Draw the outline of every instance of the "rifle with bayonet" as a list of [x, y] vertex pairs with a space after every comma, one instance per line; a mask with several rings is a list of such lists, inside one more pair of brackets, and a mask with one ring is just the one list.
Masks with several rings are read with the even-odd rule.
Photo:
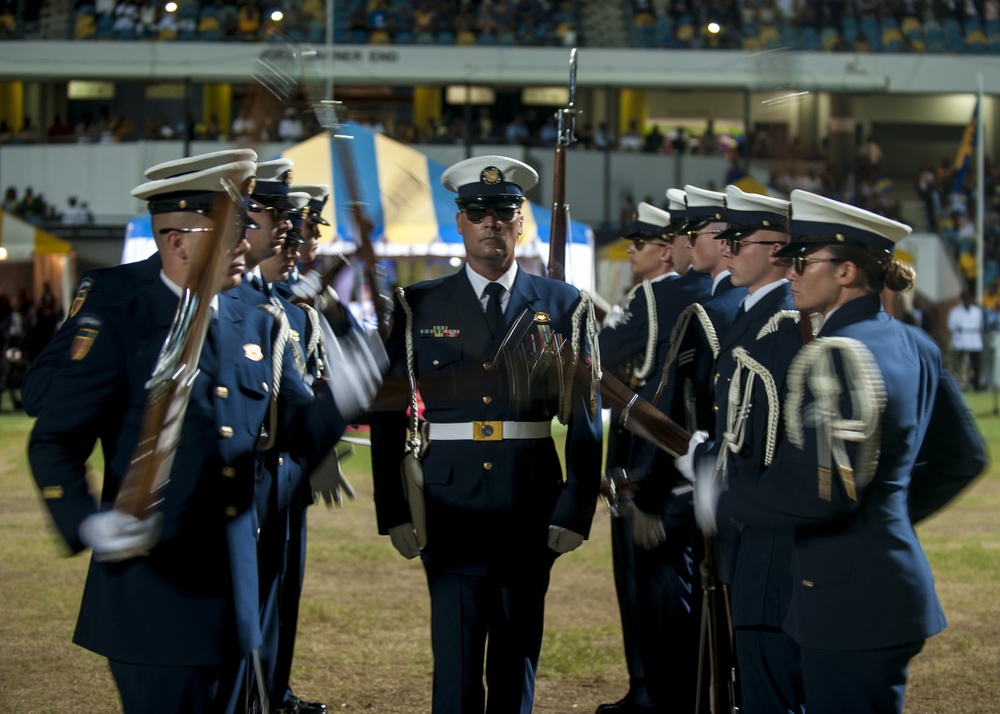
[[568, 104], [556, 112], [558, 133], [554, 156], [553, 181], [553, 201], [550, 231], [550, 241], [547, 276], [556, 280], [565, 281], [565, 248], [567, 232], [569, 228], [569, 207], [566, 201], [566, 151], [568, 146], [575, 141], [575, 118], [578, 111], [575, 105], [577, 50], [572, 48], [570, 58], [570, 70]]
[[243, 229], [242, 193], [231, 181], [223, 179], [225, 189], [210, 213], [219, 237], [189, 242], [190, 265], [180, 301], [147, 387], [147, 398], [138, 442], [114, 503], [116, 509], [144, 520], [153, 515], [162, 499], [161, 492], [168, 479], [179, 440], [192, 386], [198, 373], [198, 363], [211, 318], [211, 303], [220, 290], [225, 273], [231, 262], [236, 244], [242, 239]]

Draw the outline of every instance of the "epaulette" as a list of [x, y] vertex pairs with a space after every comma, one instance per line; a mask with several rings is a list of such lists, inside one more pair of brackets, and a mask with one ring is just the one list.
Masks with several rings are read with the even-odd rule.
[[[832, 499], [832, 462], [836, 462], [839, 474], [848, 497], [857, 501], [857, 489], [868, 484], [873, 476], [878, 464], [882, 414], [886, 404], [886, 392], [881, 373], [873, 356], [864, 344], [854, 339], [834, 336], [815, 339], [800, 350], [790, 366], [787, 378], [788, 391], [785, 414], [785, 426], [789, 441], [800, 449], [806, 443], [803, 426], [807, 419], [816, 431], [818, 465], [818, 496], [825, 501]], [[850, 396], [852, 414], [845, 418], [840, 412], [840, 398], [845, 386]], [[803, 413], [804, 392], [807, 382], [815, 400], [808, 414]], [[858, 457], [852, 466], [844, 442], [858, 443]], [[843, 372], [843, 382], [838, 377], [834, 362], [834, 353], [839, 354]]]

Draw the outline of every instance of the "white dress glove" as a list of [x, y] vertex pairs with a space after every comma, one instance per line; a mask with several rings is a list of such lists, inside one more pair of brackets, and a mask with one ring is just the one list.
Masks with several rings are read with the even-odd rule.
[[314, 501], [318, 502], [321, 497], [329, 510], [334, 505], [342, 507], [344, 495], [350, 501], [356, 500], [356, 493], [352, 486], [343, 474], [341, 468], [341, 462], [354, 454], [354, 447], [349, 445], [345, 450], [335, 451], [325, 458], [309, 477]]
[[396, 549], [404, 558], [411, 559], [420, 555], [420, 550], [412, 523], [406, 523], [389, 529], [389, 534], [393, 545]]
[[92, 549], [94, 559], [103, 562], [117, 562], [145, 555], [159, 542], [163, 525], [163, 516], [160, 512], [143, 520], [118, 510], [111, 510], [94, 514], [84, 519], [79, 526], [79, 534], [81, 541]]
[[576, 549], [583, 543], [584, 537], [579, 534], [559, 526], [549, 525], [547, 544], [549, 548], [558, 553], [562, 554], [567, 553]]
[[678, 470], [685, 479], [693, 483], [695, 479], [695, 463], [694, 463], [696, 447], [708, 440], [709, 436], [708, 432], [700, 430], [693, 433], [690, 438], [687, 451], [684, 455], [680, 456], [675, 459], [675, 465]]
[[624, 313], [622, 309], [619, 305], [614, 305], [605, 317], [602, 327], [607, 328], [615, 328], [622, 320]]
[[349, 423], [368, 410], [382, 384], [382, 376], [388, 367], [388, 359], [378, 334], [361, 329], [350, 329], [346, 335], [338, 337], [329, 329], [323, 329], [326, 340], [328, 371], [329, 378], [326, 382], [330, 389], [341, 414]]
[[633, 541], [644, 549], [650, 550], [655, 548], [667, 540], [662, 518], [658, 515], [649, 514], [637, 507], [632, 502], [631, 507]]
[[693, 496], [695, 516], [698, 527], [705, 536], [714, 536], [718, 531], [716, 523], [716, 512], [719, 499], [724, 489], [722, 484], [715, 471], [714, 465], [707, 459], [698, 466], [695, 478]]

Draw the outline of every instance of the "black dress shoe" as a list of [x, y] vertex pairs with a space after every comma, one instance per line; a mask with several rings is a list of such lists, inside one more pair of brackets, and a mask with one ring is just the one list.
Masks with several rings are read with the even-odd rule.
[[650, 714], [654, 711], [653, 708], [636, 704], [630, 696], [626, 695], [622, 699], [612, 703], [605, 703], [598, 706], [595, 714]]
[[327, 714], [327, 705], [322, 703], [305, 701], [290, 693], [277, 711], [289, 714]]

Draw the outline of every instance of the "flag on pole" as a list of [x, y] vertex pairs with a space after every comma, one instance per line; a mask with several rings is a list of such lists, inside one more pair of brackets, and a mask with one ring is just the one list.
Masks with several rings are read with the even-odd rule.
[[977, 127], [980, 102], [977, 96], [972, 116], [965, 130], [954, 162], [955, 180], [953, 186], [953, 192], [962, 192], [967, 171], [972, 163], [977, 141]]

